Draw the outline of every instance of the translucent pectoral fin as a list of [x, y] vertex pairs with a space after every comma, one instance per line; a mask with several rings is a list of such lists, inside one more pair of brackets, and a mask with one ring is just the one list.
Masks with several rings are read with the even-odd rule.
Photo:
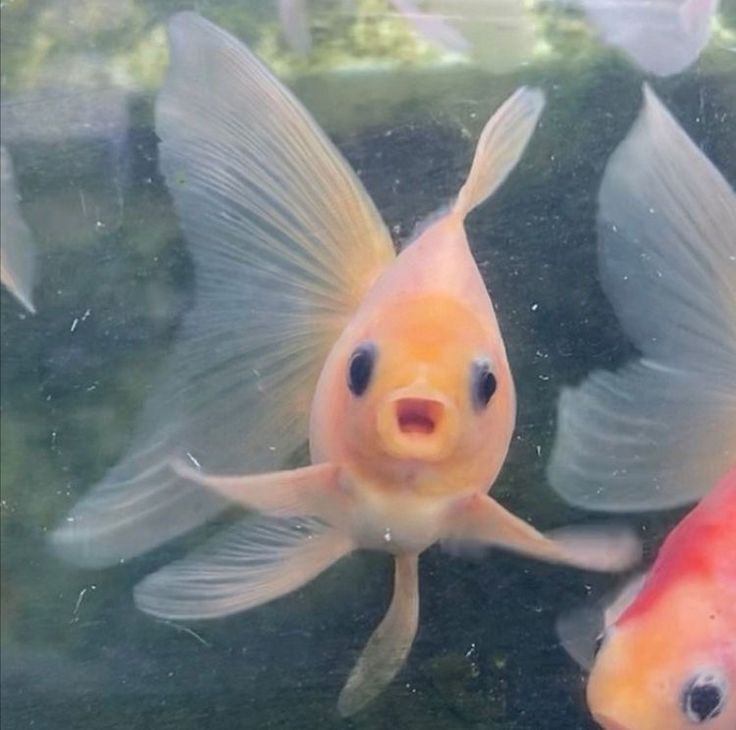
[[604, 571], [622, 571], [639, 561], [641, 554], [641, 543], [630, 530], [624, 527], [602, 526], [596, 527], [566, 528], [544, 535], [486, 495], [474, 495], [459, 500], [450, 506], [445, 521], [443, 540], [464, 543], [477, 543], [499, 547], [550, 562], [557, 562], [591, 570]]
[[313, 579], [353, 549], [352, 542], [341, 533], [312, 519], [281, 519], [265, 518], [240, 523], [216, 537], [186, 558], [171, 564], [143, 580], [135, 589], [135, 602], [140, 609], [153, 615], [172, 620], [190, 620], [220, 617], [258, 606], [298, 589]]
[[418, 556], [413, 553], [395, 557], [394, 593], [391, 604], [385, 616], [370, 638], [339, 697], [338, 710], [345, 717], [357, 712], [374, 699], [391, 681], [403, 665], [412, 645], [417, 630], [419, 603], [418, 580]]
[[337, 488], [338, 467], [333, 464], [324, 463], [291, 470], [263, 474], [239, 476], [214, 476], [193, 468], [177, 460], [172, 465], [177, 474], [183, 478], [206, 487], [217, 494], [246, 508], [273, 515], [286, 516], [310, 515], [327, 519], [342, 507], [342, 495]]
[[543, 92], [538, 89], [521, 87], [495, 112], [484, 128], [479, 139], [469, 175], [458, 195], [453, 210], [463, 217], [495, 192], [517, 165], [533, 133], [545, 103]]

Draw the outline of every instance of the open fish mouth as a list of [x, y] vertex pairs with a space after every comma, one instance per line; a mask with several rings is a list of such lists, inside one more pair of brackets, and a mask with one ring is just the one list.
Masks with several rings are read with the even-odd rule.
[[404, 398], [397, 400], [395, 406], [398, 429], [400, 433], [408, 435], [433, 435], [442, 418], [444, 410], [443, 404], [434, 400], [415, 398]]
[[447, 457], [455, 447], [459, 434], [459, 416], [453, 403], [440, 392], [426, 387], [411, 386], [393, 393], [379, 408], [377, 427], [385, 451], [396, 458], [413, 460], [436, 461]]

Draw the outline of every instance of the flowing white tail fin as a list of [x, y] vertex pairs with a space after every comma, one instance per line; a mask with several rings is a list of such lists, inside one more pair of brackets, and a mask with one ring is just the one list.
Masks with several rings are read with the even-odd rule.
[[549, 468], [549, 478], [556, 491], [569, 502], [592, 509], [622, 511], [670, 507], [697, 500], [736, 460], [736, 195], [722, 176], [686, 135], [650, 89], [645, 87], [643, 108], [633, 128], [608, 163], [599, 195], [599, 265], [602, 284], [626, 332], [644, 356], [616, 373], [595, 371], [580, 387], [565, 390], [560, 399], [556, 440]]

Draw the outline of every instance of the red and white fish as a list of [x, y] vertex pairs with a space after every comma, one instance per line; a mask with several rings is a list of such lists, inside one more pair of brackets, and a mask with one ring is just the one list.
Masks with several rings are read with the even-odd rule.
[[[606, 730], [685, 730], [701, 726], [710, 730], [733, 730], [736, 726], [736, 467], [684, 518], [665, 540], [647, 577], [628, 586], [601, 618], [573, 613], [558, 626], [568, 648], [583, 662], [593, 661], [587, 688], [587, 702], [596, 721]], [[597, 638], [598, 652], [590, 657], [592, 632], [581, 642], [580, 627], [596, 627], [603, 624]]]
[[[137, 606], [152, 614], [181, 620], [221, 616], [257, 606], [299, 588], [351, 551], [363, 548], [383, 550], [395, 556], [394, 596], [387, 614], [367, 644], [340, 697], [339, 708], [345, 715], [359, 710], [389, 682], [405, 661], [418, 625], [418, 555], [440, 539], [499, 546], [543, 559], [603, 570], [621, 569], [638, 557], [638, 542], [627, 532], [579, 530], [546, 537], [486, 495], [505, 459], [515, 422], [515, 389], [493, 307], [462, 227], [465, 215], [491, 195], [515, 167], [544, 107], [541, 91], [522, 88], [501, 106], [482, 132], [468, 179], [453, 204], [397, 256], [388, 233], [358, 179], [300, 104], [239, 41], [195, 14], [183, 12], [170, 21], [171, 66], [155, 107], [161, 166], [197, 266], [197, 299], [159, 391], [148, 406], [132, 450], [79, 505], [53, 537], [56, 548], [76, 563], [99, 566], [127, 559], [190, 529], [234, 503], [259, 512], [192, 555], [145, 579], [136, 589]], [[298, 450], [308, 435], [312, 465], [282, 470], [299, 459]]]
[[[570, 503], [603, 511], [650, 510], [695, 502], [720, 479], [720, 483], [668, 536], [647, 579], [629, 586], [603, 615], [583, 610], [559, 622], [562, 642], [582, 664], [593, 664], [587, 692], [591, 713], [606, 730], [683, 730], [697, 726], [715, 730], [736, 729], [736, 312], [736, 195], [722, 176], [692, 142], [646, 85], [644, 107], [631, 131], [609, 161], [599, 195], [599, 259], [602, 284], [626, 332], [644, 356], [615, 373], [595, 372], [578, 388], [565, 391], [560, 400], [557, 436], [549, 471], [551, 485]], [[592, 650], [601, 622], [605, 628], [603, 646], [594, 659]]]

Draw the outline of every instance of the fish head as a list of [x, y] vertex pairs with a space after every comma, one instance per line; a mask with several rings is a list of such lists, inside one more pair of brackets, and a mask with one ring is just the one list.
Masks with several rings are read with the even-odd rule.
[[409, 298], [399, 307], [379, 310], [351, 334], [349, 342], [341, 346], [333, 362], [335, 377], [329, 379], [331, 392], [321, 407], [340, 428], [333, 433], [331, 448], [340, 450], [342, 457], [383, 478], [390, 473], [404, 473], [407, 465], [459, 469], [464, 473], [453, 477], [465, 483], [482, 477], [489, 485], [499, 470], [507, 452], [515, 416], [515, 399], [511, 374], [497, 325], [465, 306], [461, 300], [447, 295], [428, 294]]
[[625, 614], [620, 622], [609, 629], [595, 660], [587, 687], [588, 705], [596, 721], [606, 730], [690, 730], [701, 727], [705, 730], [728, 730], [736, 727], [736, 625], [733, 612], [704, 580], [684, 581], [643, 611]]

